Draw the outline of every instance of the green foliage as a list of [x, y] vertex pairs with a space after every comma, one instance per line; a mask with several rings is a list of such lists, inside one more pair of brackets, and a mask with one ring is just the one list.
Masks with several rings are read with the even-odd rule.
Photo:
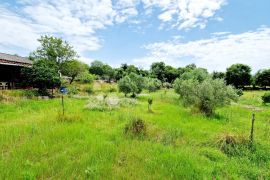
[[241, 89], [236, 89], [236, 92], [239, 97], [241, 97], [243, 94], [243, 90]]
[[262, 99], [264, 104], [269, 103], [270, 103], [270, 93], [268, 92], [266, 93], [262, 96]]
[[133, 96], [135, 96], [141, 92], [144, 86], [143, 77], [134, 73], [130, 73], [130, 74], [124, 77], [118, 81], [118, 83], [119, 91], [124, 93], [125, 95], [125, 96], [130, 93], [132, 93]]
[[87, 72], [88, 66], [83, 63], [79, 61], [75, 60], [70, 60], [68, 61], [64, 61], [61, 65], [61, 73], [66, 76], [71, 77], [70, 84], [72, 83], [77, 76], [83, 73]]
[[91, 85], [89, 85], [83, 90], [89, 94], [93, 94], [94, 93], [93, 86]]
[[255, 84], [258, 86], [263, 87], [270, 86], [270, 69], [266, 69], [268, 70], [264, 70], [258, 71], [256, 75], [255, 76]]
[[91, 74], [87, 72], [83, 72], [81, 73], [80, 73], [78, 77], [77, 76], [76, 81], [83, 83], [93, 83], [93, 82], [95, 79], [96, 78], [95, 75]]
[[153, 77], [157, 78], [161, 81], [164, 82], [165, 80], [165, 63], [163, 62], [156, 62], [152, 64], [150, 70], [151, 73]]
[[235, 64], [227, 68], [226, 76], [225, 79], [228, 85], [229, 84], [235, 86], [237, 88], [246, 86], [251, 84], [251, 68], [249, 66], [242, 64]]
[[159, 79], [155, 78], [154, 78], [146, 77], [148, 78], [144, 78], [144, 80], [145, 88], [150, 92], [154, 92], [160, 89], [162, 85], [162, 83]]
[[98, 61], [97, 60], [92, 62], [90, 68], [89, 67], [89, 72], [92, 74], [94, 74], [105, 80], [110, 81], [115, 78], [115, 71], [112, 67], [108, 65], [103, 63], [104, 62]]
[[172, 88], [172, 84], [167, 82], [165, 82], [162, 84], [163, 88], [168, 89]]
[[165, 65], [165, 73], [164, 71], [165, 75], [165, 78], [164, 78], [167, 82], [172, 83], [178, 76], [179, 78], [179, 73], [177, 69], [171, 66], [167, 65], [166, 67]]
[[30, 85], [39, 89], [39, 91], [46, 91], [48, 87], [49, 88], [59, 87], [61, 82], [60, 83], [60, 78], [58, 73], [57, 71], [57, 67], [55, 63], [51, 61], [43, 60], [39, 60], [35, 61], [32, 67], [33, 68], [26, 68], [22, 69], [22, 75], [24, 76], [25, 82], [28, 85]]
[[51, 61], [58, 64], [59, 65], [63, 62], [65, 61], [75, 59], [73, 58], [77, 57], [77, 54], [73, 48], [73, 47], [68, 44], [68, 42], [64, 41], [60, 38], [44, 35], [46, 36], [41, 36], [41, 38], [37, 40], [40, 42], [40, 45], [35, 52], [34, 52], [30, 55], [30, 59], [35, 59], [33, 60], [41, 59]]
[[91, 74], [95, 74], [96, 75], [101, 76], [105, 73], [104, 72], [103, 68], [105, 64], [103, 62], [96, 60], [92, 62], [90, 66], [89, 71]]
[[215, 79], [225, 79], [226, 74], [222, 72], [220, 72], [214, 71], [212, 74], [212, 78]]
[[68, 88], [68, 94], [71, 95], [75, 95], [79, 93], [79, 91], [77, 87], [75, 86], [71, 86], [69, 87]]
[[203, 71], [199, 70], [193, 70], [195, 71], [188, 72], [182, 75], [181, 78], [175, 80], [174, 85], [175, 92], [180, 95], [182, 101], [185, 106], [191, 106], [199, 109], [200, 111], [208, 116], [212, 115], [217, 107], [221, 107], [228, 104], [233, 100], [236, 101], [238, 97], [235, 90], [230, 86], [226, 86], [225, 82], [221, 79], [217, 79], [213, 80], [207, 73], [203, 73]]
[[25, 97], [30, 99], [36, 97], [40, 95], [38, 91], [34, 90], [27, 90], [23, 91], [23, 96], [25, 96]]

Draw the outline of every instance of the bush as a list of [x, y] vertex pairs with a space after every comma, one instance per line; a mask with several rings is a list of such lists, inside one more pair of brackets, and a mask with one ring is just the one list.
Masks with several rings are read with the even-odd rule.
[[239, 97], [243, 96], [243, 90], [241, 89], [237, 89], [236, 92]]
[[85, 72], [81, 73], [77, 78], [76, 81], [78, 81], [82, 83], [92, 83], [94, 81], [95, 77], [95, 76], [87, 72]]
[[26, 90], [23, 92], [23, 96], [27, 97], [25, 98], [31, 98], [29, 99], [39, 96], [39, 92], [35, 90]]
[[70, 95], [75, 95], [79, 93], [79, 89], [78, 91], [77, 87], [71, 86], [70, 88], [69, 86], [68, 93]]
[[270, 103], [270, 93], [268, 92], [269, 93], [265, 93], [262, 97], [263, 102], [264, 104], [269, 103]]
[[144, 121], [138, 118], [134, 118], [132, 121], [127, 124], [126, 125], [124, 130], [125, 132], [125, 134], [137, 137], [142, 137], [146, 135], [146, 126]]
[[191, 74], [186, 74], [184, 79], [180, 78], [176, 79], [174, 83], [174, 88], [176, 93], [179, 94], [182, 101], [185, 106], [192, 106], [198, 109], [203, 113], [208, 116], [212, 115], [217, 107], [221, 107], [225, 105], [230, 103], [233, 99], [235, 102], [238, 98], [235, 89], [231, 86], [226, 86], [224, 80], [220, 79], [212, 79], [211, 76], [201, 78], [201, 75], [199, 79], [191, 72]]
[[172, 84], [167, 82], [164, 82], [162, 86], [164, 86], [162, 87], [168, 89], [172, 88]]
[[155, 78], [151, 78], [147, 77], [149, 78], [145, 78], [145, 88], [150, 92], [154, 92], [160, 89], [162, 85], [162, 83], [159, 79]]

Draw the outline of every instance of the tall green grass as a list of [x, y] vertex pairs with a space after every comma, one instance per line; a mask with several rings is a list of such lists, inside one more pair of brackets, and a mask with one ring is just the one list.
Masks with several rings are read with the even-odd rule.
[[[264, 92], [256, 91], [245, 92], [238, 103], [218, 109], [215, 116], [208, 118], [193, 110], [182, 107], [178, 97], [173, 91], [169, 91], [165, 94], [163, 90], [149, 95], [139, 96], [135, 105], [114, 109], [110, 111], [94, 111], [84, 108], [90, 100], [65, 97], [65, 117], [61, 119], [61, 99], [44, 100], [19, 98], [15, 101], [0, 103], [0, 179], [270, 179], [270, 107], [262, 105], [260, 97]], [[234, 154], [230, 155], [220, 149], [218, 142], [228, 134], [248, 139], [251, 125], [251, 117], [253, 110], [256, 114], [255, 129], [255, 138], [254, 147], [250, 148], [238, 145], [241, 149]], [[125, 127], [135, 118], [142, 119], [146, 126], [146, 131], [143, 138], [131, 137], [125, 133]], [[153, 99], [152, 113], [148, 112], [148, 99], [151, 95]], [[124, 96], [116, 92], [105, 91], [110, 96]]]

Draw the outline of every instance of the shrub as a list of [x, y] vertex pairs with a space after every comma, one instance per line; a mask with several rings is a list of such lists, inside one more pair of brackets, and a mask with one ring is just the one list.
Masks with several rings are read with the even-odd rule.
[[162, 87], [168, 89], [172, 88], [172, 84], [167, 82], [164, 82], [162, 86], [164, 86]]
[[82, 83], [92, 83], [96, 77], [93, 75], [87, 72], [84, 72], [80, 74], [79, 75], [76, 80], [77, 81], [81, 82]]
[[72, 86], [70, 88], [69, 86], [68, 93], [70, 95], [74, 95], [78, 94], [79, 90], [76, 88], [78, 87]]
[[221, 107], [225, 105], [230, 103], [233, 99], [235, 102], [238, 98], [235, 89], [231, 86], [226, 86], [224, 80], [220, 79], [213, 79], [208, 74], [208, 77], [202, 76], [197, 76], [193, 73], [189, 74], [187, 73], [184, 78], [185, 79], [180, 78], [176, 79], [174, 83], [174, 88], [176, 93], [179, 94], [182, 101], [185, 106], [192, 106], [198, 109], [203, 113], [208, 116], [212, 115], [217, 107]]
[[236, 92], [239, 97], [243, 96], [243, 90], [241, 89], [237, 89]]
[[124, 130], [125, 134], [137, 137], [142, 137], [146, 135], [146, 126], [144, 121], [138, 118], [134, 118], [132, 121], [127, 124], [126, 125]]
[[270, 103], [270, 93], [268, 92], [269, 93], [265, 93], [262, 97], [263, 102], [264, 104], [269, 103]]
[[39, 95], [38, 91], [34, 90], [27, 90], [23, 91], [23, 96], [25, 96], [27, 98], [33, 98], [39, 96]]
[[162, 83], [159, 79], [155, 78], [151, 78], [147, 77], [149, 78], [145, 78], [145, 88], [150, 92], [154, 92], [160, 89], [162, 85]]

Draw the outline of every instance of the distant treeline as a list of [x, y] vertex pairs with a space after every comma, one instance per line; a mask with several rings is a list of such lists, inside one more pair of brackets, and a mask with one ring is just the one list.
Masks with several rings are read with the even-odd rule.
[[[89, 68], [89, 72], [95, 75], [99, 78], [109, 82], [113, 81], [117, 81], [130, 73], [134, 73], [140, 75], [144, 77], [150, 77], [159, 79], [162, 82], [173, 83], [176, 78], [181, 77], [181, 75], [188, 71], [191, 71], [197, 68], [202, 69], [207, 72], [207, 70], [203, 68], [199, 68], [194, 64], [187, 65], [186, 67], [180, 67], [176, 68], [169, 65], [167, 65], [163, 62], [153, 62], [149, 70], [141, 69], [133, 65], [123, 64], [118, 68], [113, 68], [107, 64], [97, 60], [92, 62]], [[227, 68], [226, 72], [219, 72], [215, 71], [211, 73], [214, 80], [215, 78], [224, 79], [228, 85], [232, 85], [239, 89], [265, 89], [269, 88], [270, 84], [270, 69], [266, 69], [258, 71], [253, 77], [251, 73], [252, 69], [248, 65], [240, 64], [235, 64]]]

